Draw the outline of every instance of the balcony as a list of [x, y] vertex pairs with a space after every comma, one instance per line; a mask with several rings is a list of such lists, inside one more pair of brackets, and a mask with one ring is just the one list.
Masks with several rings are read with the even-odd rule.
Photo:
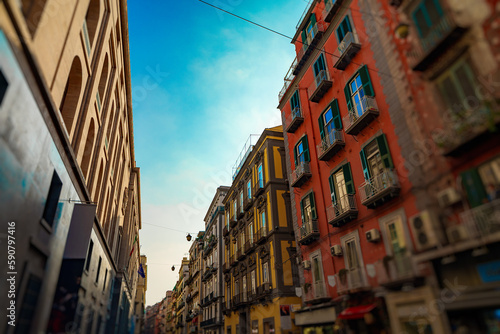
[[272, 290], [272, 285], [271, 287], [270, 283], [263, 283], [261, 286], [257, 287], [257, 298], [260, 299], [266, 298], [270, 294]]
[[237, 263], [237, 261], [234, 255], [231, 255], [230, 258], [230, 264], [231, 266], [235, 266]]
[[244, 205], [244, 210], [249, 210], [251, 207], [253, 203], [253, 197], [248, 198], [248, 197], [247, 195], [244, 199], [244, 202], [243, 207]]
[[291, 111], [291, 116], [287, 118], [286, 123], [286, 132], [290, 133], [294, 133], [300, 125], [301, 124], [303, 123], [304, 119], [302, 112], [301, 107], [296, 107]]
[[311, 174], [309, 162], [303, 161], [298, 165], [292, 173], [291, 176], [291, 186], [294, 187], [301, 187], [310, 177], [311, 179], [312, 174]]
[[244, 250], [242, 248], [238, 248], [240, 249], [237, 249], [236, 254], [237, 254], [237, 258], [238, 260], [242, 260], [245, 256]]
[[372, 210], [398, 195], [400, 191], [400, 187], [397, 175], [391, 170], [385, 170], [385, 171], [363, 183], [359, 189], [360, 193], [361, 203]]
[[229, 233], [229, 228], [226, 226], [224, 226], [223, 231], [223, 236], [227, 236]]
[[[461, 154], [476, 147], [478, 143], [490, 140], [492, 134], [489, 129], [500, 120], [500, 117], [494, 117], [488, 108], [483, 102], [475, 108], [471, 108], [454, 113], [451, 117], [447, 118], [445, 124], [447, 125], [442, 129], [435, 130], [433, 137], [436, 144], [440, 149], [442, 154], [446, 156], [456, 156]], [[458, 104], [462, 108], [460, 104]]]
[[314, 219], [307, 221], [300, 227], [300, 236], [299, 243], [302, 245], [308, 245], [318, 240], [320, 235], [318, 227], [318, 221]]
[[239, 207], [238, 214], [237, 213], [237, 218], [239, 219], [243, 218], [245, 213], [243, 209], [243, 207]]
[[225, 262], [223, 265], [222, 269], [224, 273], [228, 272], [230, 270], [230, 266], [229, 262]]
[[200, 323], [200, 327], [216, 326], [221, 325], [216, 319], [217, 318], [212, 318], [210, 319], [205, 320], [201, 322]]
[[247, 240], [245, 244], [245, 254], [247, 254], [251, 252], [255, 247], [255, 245], [253, 239], [251, 240]]
[[185, 303], [186, 302], [182, 301], [177, 305], [177, 310], [178, 310], [182, 309], [185, 305]]
[[293, 71], [293, 75], [297, 75], [300, 71], [306, 62], [309, 57], [313, 52], [315, 50], [318, 43], [322, 37], [326, 27], [326, 25], [321, 22], [317, 22], [310, 33], [307, 34], [306, 41], [302, 41], [302, 47], [299, 51], [297, 55], [297, 65]]
[[263, 227], [258, 230], [256, 238], [257, 239], [257, 243], [262, 243], [266, 241], [268, 231], [266, 226]]
[[330, 23], [340, 7], [343, 1], [344, 0], [331, 0], [327, 2], [326, 1], [325, 7], [322, 13], [323, 20], [326, 22]]
[[331, 298], [328, 294], [325, 287], [324, 282], [320, 282], [313, 285], [309, 284], [311, 283], [307, 283], [305, 284], [309, 287], [303, 287], [304, 295], [304, 302], [307, 304], [317, 304], [325, 302], [330, 300]]
[[331, 206], [327, 208], [327, 218], [329, 223], [334, 227], [340, 227], [353, 220], [357, 218], [358, 214], [358, 210], [356, 205], [355, 194], [349, 194], [340, 198], [336, 203]]
[[480, 238], [498, 236], [500, 233], [500, 199], [498, 199], [493, 201], [471, 209], [460, 214], [460, 219], [466, 230], [468, 239], [482, 237]]
[[321, 70], [315, 78], [313, 83], [308, 87], [308, 91], [309, 99], [312, 102], [318, 103], [321, 99], [332, 86], [333, 82], [332, 82], [328, 70]]
[[350, 269], [341, 269], [337, 275], [336, 273], [337, 285], [337, 290], [338, 294], [356, 293], [357, 292], [366, 290], [370, 288], [366, 281], [363, 273], [361, 268], [354, 268]]
[[264, 192], [264, 183], [262, 179], [259, 179], [256, 184], [254, 188], [254, 196], [253, 194], [254, 199], [258, 197], [260, 194]]
[[297, 58], [295, 58], [290, 67], [285, 77], [284, 78], [284, 85], [279, 94], [279, 101], [281, 102], [288, 89], [296, 76], [292, 73], [294, 72], [297, 65]]
[[423, 281], [422, 277], [419, 275], [411, 257], [409, 254], [396, 254], [393, 256], [387, 256], [382, 260], [376, 262], [375, 265], [377, 280], [380, 285], [390, 289], [398, 289], [407, 284], [415, 284], [420, 285]]
[[352, 135], [356, 135], [370, 123], [379, 116], [379, 110], [375, 98], [369, 96], [365, 96], [361, 99], [361, 103], [359, 105], [355, 104], [353, 108], [349, 110], [348, 115], [343, 118], [343, 122], [345, 127], [345, 133]]
[[351, 32], [348, 32], [338, 47], [335, 51], [332, 57], [333, 58], [334, 68], [341, 70], [344, 70], [359, 51], [361, 47], [357, 35]]
[[336, 153], [342, 149], [345, 145], [344, 137], [342, 131], [334, 130], [329, 131], [322, 140], [320, 144], [317, 145], [318, 159], [322, 161], [327, 161], [331, 159]]
[[[452, 45], [460, 38], [466, 30], [466, 28], [458, 26], [449, 13], [444, 13], [442, 17], [430, 28], [428, 34], [424, 37], [419, 36], [420, 43], [414, 42], [411, 49], [407, 52], [408, 61], [411, 68], [416, 71], [425, 71], [428, 67], [448, 50], [451, 49]], [[418, 35], [418, 33], [415, 28], [412, 32]]]
[[237, 218], [236, 215], [232, 215], [230, 218], [230, 227], [234, 227], [236, 226], [238, 221], [237, 222]]

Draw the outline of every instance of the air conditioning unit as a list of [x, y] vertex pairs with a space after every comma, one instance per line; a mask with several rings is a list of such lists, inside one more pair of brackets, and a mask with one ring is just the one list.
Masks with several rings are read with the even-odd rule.
[[453, 244], [459, 242], [464, 241], [471, 237], [468, 232], [466, 226], [462, 225], [454, 225], [456, 226], [452, 226], [448, 227], [446, 231], [449, 243]]
[[331, 248], [331, 254], [334, 256], [342, 256], [342, 254], [343, 254], [341, 245], [340, 245], [336, 244], [338, 245], [333, 245]]
[[450, 187], [438, 192], [437, 197], [439, 204], [441, 208], [445, 208], [458, 202], [461, 200], [461, 196], [459, 192], [454, 188]]
[[415, 247], [417, 251], [421, 251], [425, 250], [441, 245], [443, 242], [443, 234], [439, 227], [439, 223], [438, 219], [434, 213], [428, 210], [425, 210], [416, 215], [409, 218], [409, 221], [415, 243]]
[[372, 229], [368, 231], [367, 230], [366, 235], [367, 241], [375, 243], [379, 241], [380, 239], [380, 234], [379, 230], [375, 229]]
[[304, 259], [303, 264], [304, 269], [310, 269], [311, 267], [311, 261], [307, 260], [305, 260]]

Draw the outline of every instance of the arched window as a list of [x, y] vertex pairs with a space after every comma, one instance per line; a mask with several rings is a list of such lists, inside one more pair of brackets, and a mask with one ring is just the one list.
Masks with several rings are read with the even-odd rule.
[[64, 123], [66, 127], [68, 133], [70, 136], [79, 100], [82, 84], [82, 68], [80, 58], [76, 56], [73, 60], [67, 81], [60, 105], [59, 109], [62, 115]]
[[95, 134], [95, 130], [94, 119], [91, 119], [91, 120], [88, 132], [86, 139], [85, 146], [82, 159], [81, 168], [83, 174], [86, 179], [88, 176], [88, 169], [92, 154], [93, 147]]
[[101, 72], [101, 74], [98, 87], [98, 93], [97, 100], [99, 111], [101, 110], [101, 107], [104, 97], [105, 90], [108, 76], [109, 60], [108, 54], [106, 54]]
[[93, 199], [94, 197], [94, 202], [99, 202], [100, 193], [100, 189], [102, 180], [104, 166], [104, 162], [102, 158], [101, 161], [98, 174], [98, 179], [94, 190], [94, 194]]
[[35, 36], [34, 35], [36, 31], [45, 7], [47, 0], [22, 0], [22, 11], [26, 21], [27, 26], [31, 36]]
[[90, 45], [92, 45], [96, 35], [99, 20], [100, 14], [100, 0], [91, 0], [89, 4], [88, 10], [86, 16], [86, 21]]

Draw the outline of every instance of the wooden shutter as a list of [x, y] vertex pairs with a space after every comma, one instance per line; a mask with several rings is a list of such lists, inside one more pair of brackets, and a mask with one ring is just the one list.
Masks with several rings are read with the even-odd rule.
[[304, 156], [304, 160], [308, 162], [310, 161], [310, 157], [308, 144], [307, 135], [305, 135], [302, 140], [303, 144]]
[[345, 86], [344, 89], [345, 96], [347, 104], [348, 111], [349, 111], [353, 108], [352, 106], [351, 93], [349, 85], [349, 81]]
[[376, 138], [379, 149], [382, 161], [384, 164], [385, 168], [391, 169], [394, 168], [393, 162], [391, 156], [388, 146], [385, 134], [382, 134], [382, 135]]
[[331, 193], [331, 196], [332, 204], [336, 204], [336, 197], [337, 199], [336, 189], [335, 185], [334, 174], [331, 174], [328, 180], [329, 180], [329, 184]]
[[350, 163], [348, 163], [342, 166], [344, 177], [347, 194], [355, 194], [355, 189], [353, 181], [352, 173], [351, 172]]
[[320, 116], [318, 119], [318, 121], [320, 132], [321, 139], [324, 139], [325, 135], [324, 131], [324, 116], [327, 111], [328, 111], [328, 107]]
[[314, 197], [314, 193], [312, 192], [310, 192], [308, 196], [309, 196], [311, 207], [312, 220], [313, 219], [317, 219], [317, 215], [315, 205]]
[[370, 179], [370, 175], [368, 167], [368, 163], [366, 157], [366, 155], [364, 149], [360, 151], [360, 154], [363, 171], [365, 180], [369, 180]]
[[364, 65], [359, 71], [365, 95], [373, 97], [374, 95], [375, 97], [374, 92], [367, 65]]
[[479, 206], [483, 204], [487, 198], [487, 195], [483, 184], [479, 174], [475, 168], [470, 170], [466, 171], [461, 174], [462, 183], [466, 191], [468, 200], [471, 207], [475, 207]]
[[338, 100], [336, 99], [334, 99], [330, 105], [330, 106], [332, 110], [334, 126], [338, 130], [342, 129], [342, 124], [341, 117], [339, 109]]

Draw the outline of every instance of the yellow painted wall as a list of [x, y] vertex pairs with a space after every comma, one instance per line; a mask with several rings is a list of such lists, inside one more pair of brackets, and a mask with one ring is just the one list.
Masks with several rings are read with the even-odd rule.
[[265, 173], [264, 185], [268, 180], [269, 182], [269, 165], [267, 148], [265, 148], [264, 151], [264, 175]]
[[280, 148], [276, 146], [274, 146], [273, 148], [273, 152], [275, 171], [275, 178], [279, 178], [279, 179], [283, 178], [283, 174], [282, 165], [281, 156], [278, 150]]
[[283, 227], [287, 227], [287, 218], [285, 201], [283, 197], [284, 192], [286, 191], [279, 190], [276, 192], [277, 202], [278, 216], [278, 220], [279, 226]]
[[281, 252], [283, 263], [282, 268], [283, 266], [283, 276], [284, 284], [289, 286], [293, 285], [292, 269], [289, 254], [286, 248], [288, 247], [289, 243], [288, 241], [281, 241]]
[[270, 282], [272, 283], [272, 287], [275, 288], [277, 287], [276, 277], [275, 272], [276, 272], [276, 268], [275, 266], [276, 264], [274, 250], [275, 247], [274, 242], [271, 241], [269, 244], [270, 252], [270, 259], [269, 270]]
[[266, 215], [267, 223], [266, 227], [268, 232], [272, 230], [273, 222], [272, 218], [272, 214], [270, 198], [270, 192], [267, 192], [266, 195], [266, 202], [267, 200], [266, 207]]

